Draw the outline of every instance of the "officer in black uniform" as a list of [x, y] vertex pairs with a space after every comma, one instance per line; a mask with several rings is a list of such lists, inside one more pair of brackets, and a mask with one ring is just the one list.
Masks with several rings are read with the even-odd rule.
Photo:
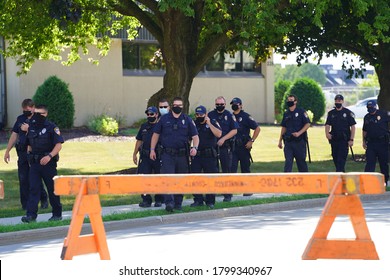
[[[23, 210], [26, 210], [30, 185], [28, 177], [30, 168], [27, 159], [27, 153], [26, 134], [28, 130], [30, 119], [32, 117], [35, 107], [33, 100], [29, 99], [25, 99], [22, 103], [23, 114], [18, 116], [16, 121], [13, 127], [12, 131], [5, 153], [4, 157], [4, 161], [8, 164], [10, 160], [10, 151], [14, 145], [18, 156], [18, 172], [20, 195], [20, 200]], [[41, 203], [41, 208], [45, 210], [48, 206], [48, 199], [46, 191], [41, 181], [40, 185], [41, 191], [41, 195], [40, 199]]]
[[[242, 102], [240, 98], [234, 97], [230, 103], [232, 106], [233, 113], [238, 124], [238, 129], [237, 133], [235, 137], [235, 146], [233, 154], [232, 165], [232, 173], [236, 173], [238, 169], [238, 163], [240, 162], [241, 173], [250, 173], [251, 156], [250, 152], [252, 148], [252, 145], [257, 138], [260, 132], [260, 128], [256, 121], [247, 113], [242, 109]], [[250, 129], [254, 130], [252, 138], [250, 135]]]
[[[145, 112], [147, 116], [147, 122], [143, 123], [140, 128], [136, 137], [136, 142], [133, 154], [133, 160], [136, 165], [138, 164], [137, 174], [160, 174], [160, 169], [161, 164], [160, 162], [159, 153], [157, 153], [156, 160], [151, 160], [149, 156], [150, 156], [150, 145], [154, 127], [158, 120], [158, 109], [153, 106], [147, 108]], [[151, 207], [152, 202], [152, 198], [150, 194], [141, 195], [143, 201], [138, 205], [144, 208]], [[163, 202], [163, 195], [159, 194], [155, 194], [155, 207], [161, 207]], [[140, 154], [138, 162], [137, 156], [138, 152]]]
[[305, 110], [301, 108], [297, 108], [297, 104], [298, 100], [295, 95], [289, 95], [287, 99], [287, 104], [288, 108], [284, 114], [281, 125], [282, 127], [278, 146], [281, 150], [283, 147], [282, 141], [284, 141], [284, 151], [285, 161], [284, 172], [291, 172], [292, 170], [294, 158], [295, 158], [299, 173], [300, 172], [308, 172], [308, 167], [306, 161], [306, 141], [307, 137], [306, 132], [310, 125], [310, 121], [308, 116]]
[[[232, 150], [234, 147], [234, 137], [237, 133], [238, 124], [237, 124], [234, 116], [229, 111], [225, 109], [226, 101], [224, 97], [220, 96], [216, 98], [215, 103], [216, 109], [208, 113], [209, 118], [218, 122], [222, 130], [222, 137], [218, 138], [217, 145], [219, 149], [219, 159], [221, 167], [223, 173], [231, 173], [232, 163]], [[232, 198], [232, 194], [224, 194], [223, 202], [230, 202]]]
[[332, 155], [333, 161], [336, 168], [336, 172], [345, 172], [345, 166], [348, 153], [348, 149], [353, 146], [355, 133], [355, 125], [356, 123], [353, 112], [343, 106], [344, 99], [342, 95], [339, 94], [335, 96], [335, 108], [328, 112], [328, 114], [325, 125], [325, 131], [326, 137], [331, 145]]
[[[195, 156], [199, 145], [199, 139], [197, 130], [193, 121], [188, 115], [182, 113], [183, 105], [183, 100], [179, 97], [174, 98], [171, 110], [168, 114], [163, 115], [155, 127], [151, 142], [150, 153], [150, 160], [156, 160], [157, 158], [155, 150], [159, 139], [162, 147], [161, 162], [161, 174], [189, 173], [189, 156]], [[167, 212], [172, 212], [173, 209], [181, 211], [182, 207], [183, 195], [179, 194], [171, 195], [167, 194], [164, 198]], [[192, 139], [193, 147], [189, 148], [189, 139]]]
[[369, 101], [367, 104], [367, 108], [368, 114], [365, 115], [364, 120], [362, 132], [363, 138], [363, 148], [366, 149], [366, 159], [365, 172], [375, 172], [376, 159], [378, 159], [381, 172], [384, 175], [386, 184], [389, 179], [388, 152], [389, 152], [389, 133], [388, 129], [389, 117], [389, 113], [381, 110], [377, 110], [375, 101]]
[[[217, 139], [222, 136], [222, 132], [220, 127], [218, 123], [215, 119], [211, 120], [207, 115], [207, 109], [203, 106], [198, 106], [195, 110], [195, 114], [196, 118], [195, 123], [199, 136], [199, 146], [198, 151], [196, 155], [192, 160], [191, 165], [191, 173], [201, 173], [202, 171], [205, 173], [218, 173], [218, 164], [217, 160], [218, 156], [217, 149]], [[214, 208], [215, 202], [215, 194], [206, 194], [205, 197], [201, 194], [194, 194], [194, 202], [189, 206], [195, 207], [204, 205], [204, 201], [209, 208]]]
[[22, 222], [27, 223], [34, 222], [37, 216], [38, 206], [41, 190], [39, 186], [41, 180], [43, 180], [48, 190], [49, 200], [52, 207], [52, 216], [48, 221], [57, 221], [62, 219], [62, 206], [60, 202], [60, 197], [54, 194], [54, 184], [53, 177], [57, 175], [57, 162], [59, 158], [59, 152], [62, 148], [63, 138], [60, 134], [60, 129], [53, 123], [46, 120], [48, 112], [46, 106], [41, 105], [36, 107], [33, 117], [31, 118], [30, 125], [27, 136], [28, 154], [28, 159], [30, 166], [29, 178], [30, 182], [30, 188], [29, 197], [27, 205], [26, 216], [22, 216]]

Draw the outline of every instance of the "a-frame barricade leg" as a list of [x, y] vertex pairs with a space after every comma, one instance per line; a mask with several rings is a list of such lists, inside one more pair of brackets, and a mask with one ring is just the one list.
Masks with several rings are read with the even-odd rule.
[[[102, 260], [109, 260], [110, 256], [107, 244], [105, 231], [103, 221], [101, 215], [101, 207], [98, 194], [87, 194], [86, 180], [84, 179], [81, 184], [80, 190], [77, 196], [72, 212], [72, 218], [68, 233], [65, 239], [61, 255], [61, 259], [66, 260], [71, 260], [73, 256], [94, 253], [99, 253]], [[92, 234], [80, 236], [85, 215], [89, 215], [92, 230]]]
[[[379, 258], [374, 243], [371, 238], [366, 222], [364, 210], [359, 195], [355, 194], [347, 195], [342, 193], [342, 180], [340, 179], [334, 187], [327, 201], [316, 229], [306, 248], [302, 258], [306, 260], [323, 259], [355, 259], [378, 260]], [[336, 240], [327, 239], [329, 232], [337, 216], [344, 215], [349, 216], [351, 222], [357, 239], [334, 239]]]

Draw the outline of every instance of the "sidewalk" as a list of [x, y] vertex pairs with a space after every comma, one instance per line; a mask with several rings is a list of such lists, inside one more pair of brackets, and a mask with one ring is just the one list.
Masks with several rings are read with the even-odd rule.
[[[138, 204], [128, 204], [130, 205], [125, 205], [106, 207], [102, 207], [102, 216], [121, 213], [141, 211], [148, 210], [158, 210], [165, 209], [165, 204], [161, 207], [156, 207], [144, 208], [139, 207]], [[280, 194], [255, 194], [251, 196], [233, 195], [232, 201], [253, 199], [271, 197], [276, 196], [280, 196]], [[18, 217], [0, 218], [0, 225], [9, 225], [22, 224], [21, 217], [23, 216], [16, 216]], [[51, 213], [46, 213], [40, 214], [38, 213], [37, 222], [47, 221], [52, 215]], [[63, 211], [63, 219], [71, 219], [72, 211]], [[192, 199], [184, 199], [182, 205], [187, 206], [194, 202]], [[222, 202], [224, 196], [216, 196], [216, 202]]]

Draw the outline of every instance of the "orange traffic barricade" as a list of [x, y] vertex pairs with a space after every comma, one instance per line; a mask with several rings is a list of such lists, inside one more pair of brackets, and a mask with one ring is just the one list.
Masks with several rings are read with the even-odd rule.
[[[379, 173], [261, 173], [239, 174], [172, 174], [140, 175], [108, 175], [74, 176], [58, 176], [54, 177], [55, 185], [55, 194], [60, 195], [77, 195], [73, 209], [72, 218], [67, 237], [65, 238], [61, 259], [71, 260], [73, 256], [91, 253], [99, 253], [101, 259], [110, 259], [104, 226], [101, 215], [100, 194], [145, 194], [168, 193], [172, 194], [215, 193], [275, 193], [298, 194], [330, 194], [316, 229], [306, 248], [302, 257], [304, 259], [379, 259], [374, 243], [371, 239], [366, 222], [364, 210], [360, 198], [360, 194], [381, 194], [385, 192], [383, 175]], [[354, 240], [342, 239], [332, 240], [326, 238], [337, 216], [348, 215], [357, 236]], [[88, 214], [91, 224], [92, 234], [86, 235], [80, 235], [84, 219]]]

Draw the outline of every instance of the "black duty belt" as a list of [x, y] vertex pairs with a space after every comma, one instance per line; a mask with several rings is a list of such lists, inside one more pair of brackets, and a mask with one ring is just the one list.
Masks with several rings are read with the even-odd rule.
[[[39, 163], [41, 159], [49, 154], [50, 153], [41, 154], [37, 154], [27, 153], [27, 159], [30, 164], [35, 163]], [[59, 156], [57, 155], [51, 158], [51, 160], [55, 162], [57, 162], [59, 160]]]
[[187, 155], [187, 150], [184, 148], [177, 149], [171, 148], [166, 148], [164, 147], [162, 151], [167, 154], [174, 156], [183, 156]]
[[293, 135], [286, 136], [284, 135], [283, 137], [284, 141], [289, 142], [295, 142], [293, 141], [297, 142], [304, 139], [303, 138], [302, 136], [297, 137], [291, 136]]
[[389, 137], [386, 135], [382, 135], [384, 136], [372, 137], [366, 137], [367, 142], [385, 142], [389, 140]]
[[218, 156], [217, 151], [215, 148], [209, 147], [210, 148], [206, 148], [198, 150], [196, 156], [203, 157], [213, 157], [213, 158]]

